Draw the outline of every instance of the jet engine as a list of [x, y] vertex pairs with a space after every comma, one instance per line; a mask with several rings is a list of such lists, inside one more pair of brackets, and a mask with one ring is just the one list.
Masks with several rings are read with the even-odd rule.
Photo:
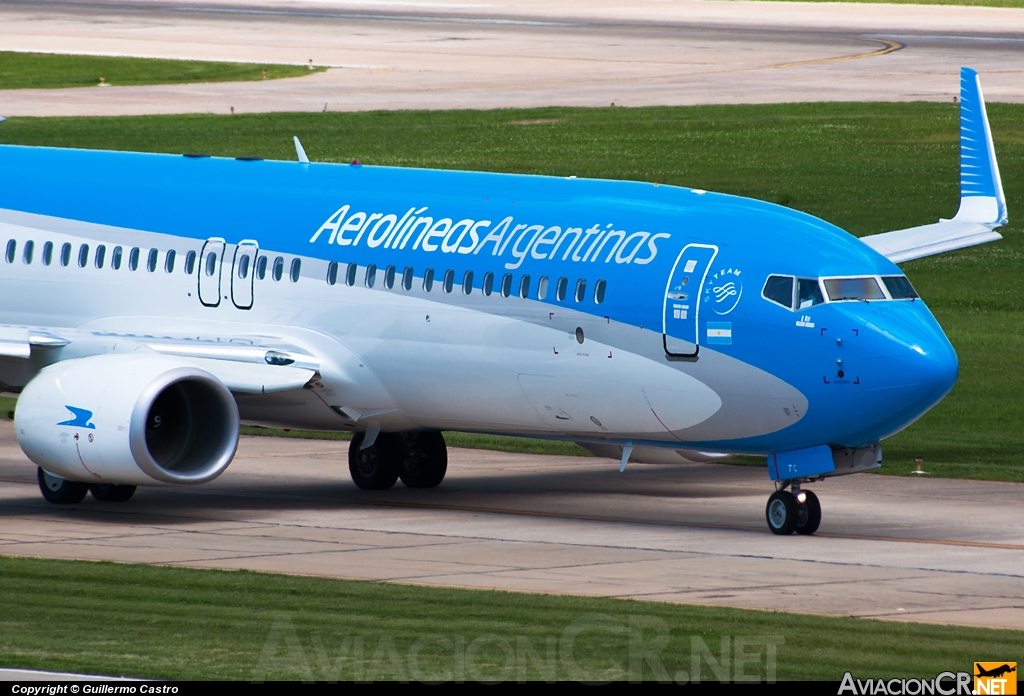
[[154, 355], [109, 354], [62, 361], [43, 369], [24, 388], [15, 410], [15, 429], [21, 447], [31, 460], [52, 474], [72, 481], [126, 485], [162, 483], [175, 484], [195, 484], [212, 480], [225, 470], [236, 452], [239, 434], [239, 413], [231, 392], [210, 373], [170, 358]]

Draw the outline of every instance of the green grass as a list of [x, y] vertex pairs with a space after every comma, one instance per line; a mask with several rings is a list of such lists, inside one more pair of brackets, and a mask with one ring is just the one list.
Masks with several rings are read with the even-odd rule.
[[[918, 103], [889, 104], [829, 103], [780, 105], [418, 112], [161, 116], [112, 118], [12, 118], [0, 127], [0, 142], [164, 152], [206, 152], [216, 155], [295, 159], [290, 137], [298, 134], [312, 160], [532, 173], [630, 179], [686, 185], [766, 199], [812, 213], [860, 235], [923, 224], [955, 213], [958, 197], [958, 108], [952, 104]], [[960, 356], [961, 378], [950, 395], [912, 427], [885, 441], [886, 473], [908, 474], [919, 453], [932, 475], [1024, 481], [1024, 327], [1024, 238], [1020, 222], [1024, 209], [1024, 105], [988, 105], [1011, 217], [1002, 242], [908, 263], [904, 268], [947, 332]], [[525, 446], [519, 439], [509, 443], [477, 436], [462, 436], [477, 444], [500, 448]], [[551, 451], [565, 444], [530, 441], [534, 451]]]
[[34, 88], [60, 88], [94, 86], [101, 82], [101, 77], [110, 85], [140, 85], [262, 80], [271, 79], [296, 77], [326, 70], [320, 66], [310, 70], [307, 66], [156, 59], [125, 57], [92, 56], [0, 51], [0, 90]]
[[[693, 675], [691, 653], [705, 644], [715, 659], [721, 659], [723, 636], [733, 656], [736, 637], [768, 637], [777, 645], [777, 680], [840, 679], [848, 669], [857, 677], [932, 677], [944, 670], [969, 671], [973, 660], [997, 655], [1010, 660], [1021, 658], [1022, 632], [602, 599], [421, 587], [254, 573], [0, 557], [0, 666], [179, 679], [365, 679], [552, 678], [533, 663], [514, 654], [528, 642], [557, 677], [595, 680], [630, 678], [630, 638], [636, 656], [661, 633], [667, 642], [653, 650], [670, 679], [682, 671]], [[745, 649], [757, 657], [745, 672], [766, 678], [766, 652], [763, 645]], [[566, 659], [546, 660], [549, 638], [564, 656], [574, 630], [580, 629], [570, 651], [578, 671]], [[418, 672], [410, 664], [409, 653], [419, 640]], [[455, 654], [470, 655], [461, 671], [456, 665]], [[706, 662], [701, 667], [703, 680], [715, 679]], [[643, 674], [648, 679], [659, 676], [647, 662]], [[361, 643], [363, 660], [352, 659]], [[505, 644], [513, 653], [506, 663]]]

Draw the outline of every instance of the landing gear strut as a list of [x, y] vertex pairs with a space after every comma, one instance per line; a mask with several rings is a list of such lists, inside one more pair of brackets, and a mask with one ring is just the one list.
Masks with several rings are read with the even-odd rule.
[[349, 449], [349, 469], [353, 480], [362, 490], [385, 490], [391, 488], [399, 478], [409, 488], [432, 488], [440, 484], [445, 476], [447, 465], [447, 450], [442, 434], [438, 432], [413, 432], [409, 433], [379, 433], [371, 447], [362, 448], [366, 434], [358, 433], [353, 437]]
[[[805, 535], [813, 534], [819, 527], [821, 520], [821, 507], [818, 498], [812, 491], [800, 489], [799, 483], [787, 483], [769, 497], [766, 509], [766, 519], [770, 530], [776, 535], [788, 535], [794, 532]], [[788, 484], [792, 490], [785, 490]]]

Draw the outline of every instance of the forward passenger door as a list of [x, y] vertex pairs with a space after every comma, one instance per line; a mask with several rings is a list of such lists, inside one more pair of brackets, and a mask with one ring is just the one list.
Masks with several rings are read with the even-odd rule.
[[666, 354], [672, 357], [694, 357], [698, 354], [700, 304], [702, 288], [718, 250], [718, 246], [703, 244], [689, 244], [681, 251], [674, 264], [666, 286], [663, 307], [663, 343]]

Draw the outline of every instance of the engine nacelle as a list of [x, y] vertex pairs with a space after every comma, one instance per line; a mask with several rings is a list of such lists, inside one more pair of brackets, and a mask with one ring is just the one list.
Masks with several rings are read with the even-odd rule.
[[235, 455], [239, 433], [239, 413], [230, 391], [210, 373], [163, 356], [112, 354], [61, 361], [42, 370], [24, 387], [15, 411], [15, 430], [23, 451], [34, 462], [51, 473], [69, 480], [99, 483], [140, 485], [153, 483], [192, 484], [210, 481], [224, 471]]

